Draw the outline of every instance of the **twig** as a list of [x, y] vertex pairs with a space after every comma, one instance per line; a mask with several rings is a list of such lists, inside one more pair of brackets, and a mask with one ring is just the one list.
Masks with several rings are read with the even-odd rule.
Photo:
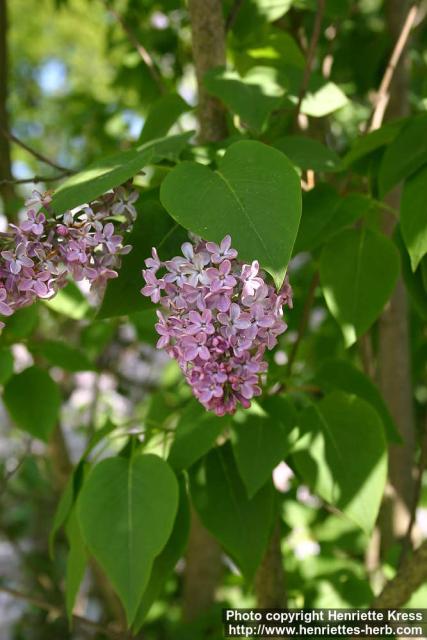
[[[15, 598], [23, 600], [39, 609], [46, 611], [59, 617], [66, 618], [66, 612], [61, 608], [46, 602], [40, 599], [11, 588], [0, 585], [0, 591], [7, 594]], [[72, 614], [72, 618], [73, 622], [89, 628], [94, 632], [103, 634], [115, 640], [123, 640], [128, 637], [127, 633], [114, 630], [110, 627], [101, 625], [91, 620], [81, 616]]]
[[7, 486], [12, 477], [17, 473], [25, 461], [29, 454], [31, 449], [32, 441], [30, 438], [27, 443], [24, 451], [22, 455], [14, 467], [4, 475], [0, 485], [0, 497], [3, 495], [7, 488]]
[[426, 413], [423, 432], [421, 440], [421, 447], [419, 460], [416, 471], [416, 475], [413, 502], [411, 510], [410, 519], [402, 544], [402, 549], [399, 561], [399, 566], [401, 566], [412, 546], [412, 535], [416, 519], [416, 513], [421, 495], [424, 470], [426, 469], [427, 465], [427, 415]]
[[308, 322], [310, 313], [315, 297], [316, 289], [319, 283], [319, 273], [317, 270], [313, 276], [305, 302], [300, 322], [299, 324], [297, 338], [292, 347], [287, 366], [287, 373], [289, 376], [292, 372], [292, 368], [301, 342], [304, 336]]
[[136, 49], [140, 57], [147, 67], [161, 94], [165, 94], [166, 90], [161, 76], [152, 57], [148, 51], [137, 39], [120, 14], [110, 5], [109, 0], [104, 0], [105, 6], [115, 19], [121, 26], [133, 47]]
[[6, 179], [0, 181], [0, 185], [3, 184], [29, 184], [33, 183], [35, 184], [43, 182], [52, 182], [60, 180], [66, 176], [70, 175], [68, 171], [66, 173], [62, 173], [55, 176], [35, 176], [30, 178], [20, 179], [12, 179], [10, 180]]
[[417, 4], [413, 4], [409, 10], [405, 21], [390, 58], [376, 96], [373, 113], [371, 117], [370, 122], [367, 127], [367, 131], [371, 132], [381, 126], [390, 97], [389, 89], [397, 66], [408, 40], [410, 34], [416, 22], [418, 12], [418, 8]]
[[317, 0], [317, 9], [311, 38], [307, 54], [306, 63], [295, 112], [295, 122], [297, 123], [303, 100], [307, 91], [311, 75], [314, 58], [320, 35], [323, 18], [325, 10], [325, 0]]
[[424, 541], [417, 549], [412, 556], [406, 557], [394, 578], [387, 583], [382, 591], [373, 603], [372, 608], [390, 608], [395, 609], [403, 606], [421, 585], [423, 585], [427, 579], [427, 541]]
[[323, 390], [319, 386], [313, 385], [286, 386], [283, 389], [288, 393], [303, 393], [312, 394], [316, 396], [322, 394]]
[[232, 29], [234, 25], [237, 18], [239, 12], [245, 0], [234, 0], [234, 1], [226, 18], [225, 25], [225, 31], [227, 32]]
[[6, 129], [1, 129], [1, 134], [5, 137], [10, 141], [16, 144], [29, 153], [37, 159], [43, 163], [48, 165], [60, 171], [65, 175], [70, 175], [74, 173], [73, 171], [53, 161], [45, 156], [41, 153], [32, 148], [9, 131], [4, 130]]
[[361, 336], [358, 342], [360, 353], [364, 371], [371, 379], [375, 380], [375, 376], [376, 370], [374, 353], [372, 343], [370, 331]]

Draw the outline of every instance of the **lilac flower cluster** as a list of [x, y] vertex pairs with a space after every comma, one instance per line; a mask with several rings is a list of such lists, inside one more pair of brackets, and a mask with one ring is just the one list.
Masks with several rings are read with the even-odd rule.
[[[111, 220], [112, 216], [123, 215], [122, 232], [129, 228], [136, 215], [133, 205], [137, 197], [137, 192], [120, 187], [73, 211], [68, 211], [59, 219], [54, 218], [50, 207], [52, 199], [50, 193], [40, 194], [35, 190], [27, 201], [24, 219], [17, 225], [10, 224], [8, 233], [0, 233], [0, 316], [11, 316], [17, 309], [29, 305], [39, 298], [50, 298], [66, 284], [69, 274], [76, 282], [87, 278], [93, 287], [102, 290], [108, 279], [117, 277], [116, 269], [120, 262], [120, 256], [130, 251], [131, 246], [123, 246], [123, 235], [117, 234], [115, 225]], [[0, 329], [5, 325], [0, 322]]]
[[230, 236], [226, 236], [220, 245], [198, 239], [182, 244], [182, 255], [162, 263], [153, 247], [152, 257], [145, 261], [146, 267], [143, 274], [146, 284], [140, 292], [156, 303], [160, 303], [165, 311], [157, 311], [158, 319], [156, 329], [160, 337], [156, 347], [163, 348], [177, 361], [196, 397], [206, 409], [221, 415], [233, 413], [239, 404], [248, 409], [252, 397], [260, 395], [260, 375], [267, 370], [267, 363], [263, 358], [266, 349], [271, 349], [277, 344], [277, 337], [286, 330], [282, 308], [284, 304], [292, 308], [292, 290], [287, 280], [278, 294], [267, 282], [256, 260], [250, 265], [237, 261], [237, 251], [232, 248]]

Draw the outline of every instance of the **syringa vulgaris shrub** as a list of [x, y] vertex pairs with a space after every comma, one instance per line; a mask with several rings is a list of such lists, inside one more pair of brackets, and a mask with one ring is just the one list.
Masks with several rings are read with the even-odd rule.
[[[143, 637], [222, 637], [220, 606], [370, 607], [388, 579], [396, 573], [398, 600], [389, 606], [420, 605], [425, 597], [423, 563], [414, 555], [413, 581], [399, 582], [399, 568], [424, 535], [424, 449], [421, 445], [426, 413], [427, 223], [426, 205], [427, 121], [418, 68], [405, 67], [413, 112], [378, 112], [374, 94], [397, 39], [382, 7], [368, 2], [215, 2], [226, 16], [227, 67], [190, 45], [188, 27], [198, 30], [197, 16], [205, 15], [208, 31], [211, 12], [194, 13], [194, 0], [187, 9], [177, 3], [128, 2], [127, 7], [109, 6], [121, 38], [105, 36], [113, 69], [115, 106], [128, 115], [138, 93], [145, 120], [138, 142], [111, 138], [117, 123], [102, 106], [104, 92], [88, 86], [84, 113], [98, 115], [99, 137], [86, 128], [86, 146], [105, 151], [86, 169], [73, 172], [54, 189], [20, 192], [22, 209], [0, 233], [0, 382], [12, 435], [25, 441], [22, 461], [4, 469], [4, 531], [11, 541], [39, 536], [44, 578], [22, 585], [22, 595], [50, 610], [50, 620], [35, 616], [34, 637], [38, 626], [66, 639], [89, 627], [100, 638], [127, 633]], [[199, 81], [200, 110], [196, 112], [176, 91], [188, 83], [187, 69], [209, 67]], [[403, 511], [392, 526], [386, 517], [387, 501], [412, 477], [418, 478]], [[409, 413], [403, 413], [392, 380], [402, 374], [396, 363], [405, 368]], [[415, 21], [410, 35], [424, 52], [425, 36]], [[216, 591], [216, 600], [200, 604], [197, 593]], [[30, 502], [29, 513], [15, 510], [21, 497]], [[42, 520], [33, 513], [41, 503], [48, 513]], [[376, 556], [372, 566], [364, 562], [367, 548]], [[11, 595], [16, 586], [5, 579], [0, 584]], [[214, 132], [210, 139], [200, 139], [198, 130]], [[391, 104], [398, 99], [391, 83]], [[36, 575], [32, 555], [29, 576]], [[379, 538], [382, 550], [371, 551]]]

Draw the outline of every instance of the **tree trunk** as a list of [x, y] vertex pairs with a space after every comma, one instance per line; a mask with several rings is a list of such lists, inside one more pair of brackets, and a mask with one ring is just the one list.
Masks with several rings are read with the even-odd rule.
[[2, 135], [2, 131], [9, 131], [9, 121], [7, 108], [8, 86], [8, 63], [7, 40], [8, 21], [7, 16], [7, 0], [0, 0], [0, 198], [2, 198], [5, 214], [8, 202], [14, 197], [14, 188], [12, 183], [8, 184], [1, 183], [5, 180], [12, 180], [10, 144], [8, 138]]
[[[226, 64], [225, 31], [221, 0], [189, 0], [188, 4], [192, 31], [192, 46], [198, 86], [198, 97], [199, 141], [203, 143], [218, 141], [226, 137], [227, 133], [225, 110], [221, 102], [208, 94], [203, 84], [203, 76], [209, 69]], [[190, 621], [207, 611], [214, 602], [216, 589], [222, 574], [221, 548], [217, 542], [203, 526], [193, 509], [184, 580], [183, 609], [184, 620]]]
[[189, 622], [210, 609], [215, 599], [215, 593], [222, 574], [221, 548], [217, 542], [203, 526], [196, 512], [192, 509], [190, 534], [186, 562], [183, 599], [183, 619]]
[[[382, 535], [382, 550], [387, 550], [393, 542], [404, 536], [408, 525], [414, 490], [413, 470], [415, 447], [415, 435], [411, 377], [408, 310], [406, 292], [403, 282], [399, 280], [393, 295], [379, 322], [379, 382], [381, 390], [403, 439], [403, 445], [394, 445], [390, 446], [388, 495], [383, 508], [380, 523]], [[406, 68], [407, 62], [405, 54], [403, 54], [394, 74], [386, 117], [392, 119], [407, 115], [409, 111], [408, 98], [408, 76]], [[388, 24], [394, 43], [398, 37], [408, 10], [408, 4], [399, 0], [388, 0], [386, 7]], [[400, 206], [400, 190], [396, 189], [386, 199], [386, 203], [398, 211]], [[389, 220], [386, 225], [386, 232], [391, 235], [394, 224]]]
[[200, 130], [199, 135], [200, 142], [211, 142], [221, 140], [227, 136], [226, 114], [223, 105], [219, 100], [208, 93], [203, 84], [203, 77], [208, 70], [220, 66], [225, 66], [226, 62], [225, 27], [221, 0], [189, 0], [188, 4], [192, 31], [192, 41], [193, 55], [198, 87], [198, 117]]
[[255, 582], [255, 588], [258, 608], [282, 608], [286, 606], [286, 595], [285, 574], [283, 568], [283, 562], [281, 550], [281, 531], [280, 522], [277, 522], [262, 562], [257, 572]]

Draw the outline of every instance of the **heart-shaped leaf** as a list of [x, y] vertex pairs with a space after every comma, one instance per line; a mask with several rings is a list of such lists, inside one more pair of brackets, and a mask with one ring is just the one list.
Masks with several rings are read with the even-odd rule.
[[230, 444], [228, 444], [212, 449], [205, 459], [202, 468], [194, 470], [191, 476], [191, 492], [194, 504], [205, 527], [217, 538], [239, 566], [246, 579], [251, 580], [263, 556], [269, 537], [275, 513], [274, 502], [274, 489], [271, 481], [265, 485], [249, 500], [245, 488], [238, 472]]
[[246, 412], [243, 420], [232, 424], [233, 436], [233, 450], [238, 470], [246, 488], [248, 496], [251, 499], [271, 477], [274, 467], [281, 461], [285, 459], [289, 451], [291, 443], [289, 436], [295, 424], [295, 411], [292, 404], [288, 399], [277, 397], [272, 403], [269, 397], [263, 407], [267, 409], [267, 413], [259, 415]]
[[134, 630], [138, 631], [141, 627], [152, 605], [156, 600], [161, 592], [168, 577], [172, 572], [180, 558], [183, 555], [188, 538], [190, 526], [190, 509], [186, 486], [186, 479], [182, 474], [179, 478], [179, 489], [180, 493], [178, 509], [174, 524], [172, 533], [166, 545], [158, 557], [154, 561], [150, 578], [138, 609], [134, 625]]
[[300, 418], [302, 437], [298, 443], [298, 451], [293, 453], [293, 459], [297, 469], [304, 480], [320, 497], [339, 508], [352, 520], [368, 533], [372, 531], [382, 499], [387, 473], [387, 446], [380, 418], [370, 404], [354, 396], [335, 391], [316, 404], [305, 409]]
[[218, 170], [214, 172], [207, 167], [193, 162], [182, 162], [165, 179], [161, 188], [161, 201], [169, 213], [183, 226], [207, 240], [219, 242], [226, 235], [230, 233], [234, 247], [239, 251], [240, 259], [250, 262], [256, 259], [272, 275], [277, 286], [282, 284], [295, 240], [301, 215], [301, 193], [299, 179], [290, 161], [279, 151], [256, 141], [240, 141], [230, 146], [219, 163]]
[[149, 579], [153, 561], [160, 553], [170, 537], [178, 506], [178, 486], [176, 478], [168, 464], [155, 455], [136, 455], [129, 459], [119, 457], [106, 459], [97, 465], [89, 475], [81, 491], [78, 501], [78, 516], [84, 541], [111, 581], [124, 606], [129, 626], [133, 623], [141, 598]]
[[341, 326], [347, 346], [349, 346], [370, 327], [379, 315], [394, 289], [399, 273], [399, 258], [397, 250], [392, 241], [383, 235], [364, 227], [360, 229], [351, 229], [343, 231], [325, 245], [320, 260], [320, 280], [328, 307]]
[[386, 435], [390, 442], [394, 442], [401, 443], [402, 441], [395, 423], [383, 398], [379, 390], [371, 379], [349, 362], [344, 360], [336, 359], [329, 359], [322, 363], [316, 375], [316, 381], [322, 390], [331, 391], [338, 389], [348, 393], [354, 394], [370, 403], [377, 412], [383, 423]]

